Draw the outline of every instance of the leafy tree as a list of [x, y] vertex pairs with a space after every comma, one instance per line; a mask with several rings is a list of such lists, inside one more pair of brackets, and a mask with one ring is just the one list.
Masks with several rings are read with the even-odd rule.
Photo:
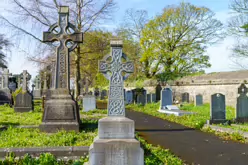
[[6, 53], [5, 55], [4, 50], [8, 50], [10, 48], [11, 44], [9, 40], [5, 38], [6, 37], [2, 34], [0, 34], [0, 67], [3, 68], [7, 68], [7, 61], [5, 60], [6, 56]]
[[144, 71], [147, 78], [157, 77], [161, 80], [172, 80], [186, 75], [211, 66], [209, 62], [209, 56], [205, 54], [207, 47], [208, 46], [216, 42], [225, 35], [222, 30], [223, 26], [222, 23], [214, 18], [214, 14], [210, 9], [203, 7], [199, 7], [183, 2], [178, 6], [167, 6], [164, 10], [162, 14], [157, 16], [146, 25], [142, 32], [141, 45], [143, 52], [141, 60], [144, 66]]
[[236, 41], [233, 47], [232, 48], [232, 54], [231, 58], [233, 59], [235, 63], [244, 68], [248, 68], [242, 65], [243, 58], [247, 58], [248, 56], [248, 47], [247, 49], [248, 44], [247, 40], [248, 34], [248, 1], [246, 0], [232, 0], [230, 5], [229, 6], [229, 7], [232, 11], [232, 16], [228, 21], [228, 31], [230, 35], [235, 37]]

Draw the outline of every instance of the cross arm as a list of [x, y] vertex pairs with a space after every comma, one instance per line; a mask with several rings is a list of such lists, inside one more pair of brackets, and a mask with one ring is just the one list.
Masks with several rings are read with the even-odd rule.
[[123, 71], [127, 72], [128, 73], [133, 73], [134, 71], [134, 66], [133, 62], [129, 61], [130, 62], [123, 63], [122, 66]]
[[109, 64], [105, 61], [101, 61], [103, 60], [99, 61], [99, 72], [103, 73], [107, 73], [105, 72], [109, 71]]

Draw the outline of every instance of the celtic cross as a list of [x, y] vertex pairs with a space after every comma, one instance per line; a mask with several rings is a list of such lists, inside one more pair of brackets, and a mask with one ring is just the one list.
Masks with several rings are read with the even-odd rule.
[[[55, 73], [54, 80], [54, 87], [55, 89], [62, 88], [70, 89], [70, 77], [69, 62], [70, 64], [69, 57], [69, 52], [76, 48], [76, 47], [78, 43], [82, 43], [83, 39], [83, 33], [79, 32], [74, 25], [73, 25], [69, 22], [69, 7], [67, 6], [60, 6], [59, 9], [59, 16], [58, 23], [53, 24], [49, 29], [48, 31], [43, 33], [43, 42], [48, 42], [59, 41], [60, 45], [57, 48]], [[68, 43], [73, 41], [73, 45], [69, 48], [67, 47], [67, 43]], [[71, 34], [69, 31], [71, 29], [75, 32]]]
[[[111, 54], [104, 57], [103, 60], [99, 61], [99, 71], [102, 72], [107, 79], [110, 80], [109, 92], [108, 109], [108, 116], [125, 116], [124, 91], [123, 93], [124, 84], [123, 81], [128, 77], [131, 72], [132, 74], [134, 70], [134, 66], [132, 62], [128, 61], [128, 60], [127, 56], [123, 53], [122, 52], [122, 40], [113, 40], [110, 42], [111, 46]], [[122, 59], [126, 60], [126, 62], [122, 62]], [[111, 75], [107, 73], [111, 71]], [[124, 71], [125, 72], [127, 73], [123, 76]], [[110, 62], [109, 63], [109, 59], [111, 58]]]

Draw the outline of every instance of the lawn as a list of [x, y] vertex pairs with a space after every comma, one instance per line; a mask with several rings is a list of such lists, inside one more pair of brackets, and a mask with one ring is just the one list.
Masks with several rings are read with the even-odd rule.
[[[196, 114], [190, 115], [178, 116], [172, 115], [168, 115], [158, 112], [160, 105], [160, 103], [151, 103], [153, 104], [148, 104], [144, 106], [140, 105], [131, 105], [125, 106], [128, 108], [136, 111], [141, 112], [157, 117], [177, 123], [193, 128], [202, 130], [203, 131], [213, 133], [219, 136], [224, 139], [228, 140], [230, 139], [244, 143], [246, 140], [240, 134], [236, 133], [232, 134], [216, 132], [208, 128], [203, 128], [204, 124], [206, 124], [206, 121], [210, 119], [210, 106], [209, 104], [205, 104], [201, 106], [197, 106], [197, 107], [192, 104], [185, 104], [179, 109], [192, 112], [196, 112]], [[235, 118], [235, 110], [233, 107], [227, 106], [226, 109], [226, 118], [230, 120]], [[220, 124], [217, 126], [223, 127], [227, 127], [232, 128], [237, 130], [241, 130], [248, 131], [248, 124], [232, 126], [229, 126]]]
[[[80, 111], [80, 117], [83, 123], [83, 128], [81, 132], [77, 133], [73, 131], [70, 132], [60, 131], [56, 133], [49, 134], [39, 131], [39, 129], [29, 128], [16, 128], [15, 125], [36, 125], [38, 126], [41, 122], [42, 114], [40, 105], [36, 103], [34, 112], [18, 113], [14, 112], [14, 109], [7, 106], [0, 106], [0, 121], [1, 125], [5, 125], [9, 126], [7, 130], [0, 131], [0, 148], [19, 147], [34, 147], [57, 146], [90, 146], [97, 135], [97, 128], [98, 120], [106, 116], [107, 114], [107, 110], [96, 110], [85, 112]], [[171, 153], [168, 149], [164, 149], [159, 146], [154, 146], [148, 143], [140, 136], [136, 135], [137, 139], [141, 142], [142, 148], [143, 146], [145, 156], [144, 160], [146, 165], [162, 165], [166, 164], [171, 165], [182, 165], [184, 164], [182, 160]], [[49, 154], [43, 154], [38, 158], [33, 158], [28, 155], [21, 159], [18, 159], [13, 155], [6, 157], [6, 159], [2, 161], [0, 159], [0, 164], [39, 164], [43, 162], [43, 164], [81, 164], [89, 159], [82, 158], [81, 160], [66, 162], [56, 159], [53, 155]]]

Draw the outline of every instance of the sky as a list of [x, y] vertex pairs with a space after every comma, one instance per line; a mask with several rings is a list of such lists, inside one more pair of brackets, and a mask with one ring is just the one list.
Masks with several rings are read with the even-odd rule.
[[[125, 11], [130, 8], [147, 10], [149, 17], [152, 18], [158, 14], [162, 13], [163, 8], [167, 6], [167, 5], [178, 4], [182, 1], [180, 0], [115, 0], [118, 4], [118, 9], [115, 13], [112, 21], [105, 22], [101, 26], [108, 30], [112, 30], [120, 23], [123, 18]], [[211, 68], [204, 70], [208, 73], [213, 72], [230, 71], [242, 69], [233, 63], [229, 57], [231, 54], [230, 48], [234, 42], [234, 39], [229, 36], [215, 45], [213, 45], [207, 49], [207, 52], [210, 57]], [[32, 79], [34, 79], [38, 72], [38, 69], [36, 65], [32, 63], [27, 60], [24, 52], [22, 51], [28, 48], [33, 48], [29, 40], [24, 44], [19, 45], [18, 50], [16, 47], [12, 48], [11, 52], [8, 52], [8, 66], [11, 73], [16, 74], [20, 73], [24, 70], [28, 70], [28, 72], [32, 75]], [[190, 3], [200, 7], [203, 6], [207, 7], [216, 13], [216, 18], [221, 21], [225, 24], [229, 16], [228, 13], [230, 12], [228, 8], [230, 0], [183, 0], [186, 2], [190, 2]], [[10, 0], [0, 0], [0, 14], [8, 16], [9, 13], [5, 12], [9, 4], [10, 6]], [[8, 30], [0, 27], [0, 33], [6, 33]]]

